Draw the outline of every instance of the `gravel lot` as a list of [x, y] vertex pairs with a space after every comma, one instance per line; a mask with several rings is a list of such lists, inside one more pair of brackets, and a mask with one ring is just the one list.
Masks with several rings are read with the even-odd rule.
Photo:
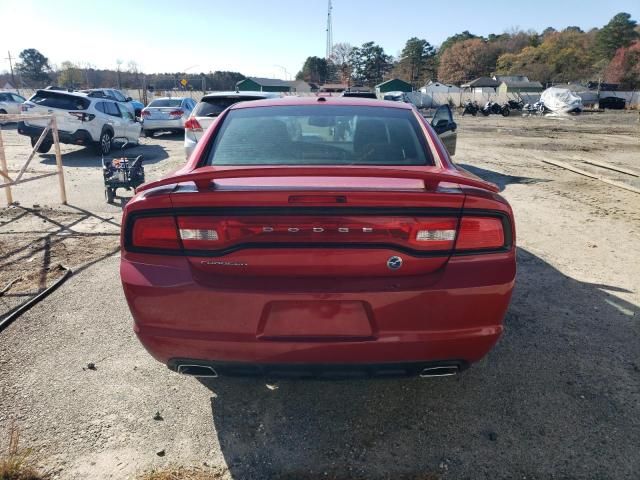
[[[323, 382], [238, 380], [201, 382], [172, 373], [152, 359], [136, 341], [119, 282], [117, 253], [99, 260], [117, 246], [117, 236], [105, 237], [89, 256], [68, 257], [72, 268], [98, 259], [0, 333], [0, 449], [5, 447], [11, 420], [20, 428], [22, 442], [43, 469], [62, 479], [131, 478], [145, 470], [166, 465], [208, 466], [223, 479], [312, 478], [359, 479], [515, 479], [638, 479], [640, 467], [640, 195], [543, 163], [543, 159], [560, 160], [639, 188], [638, 179], [582, 163], [586, 159], [604, 161], [640, 171], [640, 127], [637, 113], [625, 112], [565, 118], [460, 118], [457, 163], [500, 186], [515, 210], [518, 233], [518, 280], [502, 340], [484, 360], [457, 378]], [[35, 203], [50, 216], [89, 212], [83, 232], [108, 232], [119, 220], [120, 208], [103, 203], [99, 159], [90, 150], [63, 147], [71, 207], [56, 208], [55, 178], [25, 185], [13, 194], [22, 207], [0, 211], [0, 257], [5, 258], [7, 245], [22, 238]], [[153, 179], [179, 166], [183, 160], [181, 137], [146, 138], [137, 149], [148, 157], [147, 178]], [[4, 142], [17, 153], [25, 141], [9, 129]], [[52, 168], [53, 155], [40, 155], [38, 168]], [[6, 221], [25, 211], [21, 221]]]

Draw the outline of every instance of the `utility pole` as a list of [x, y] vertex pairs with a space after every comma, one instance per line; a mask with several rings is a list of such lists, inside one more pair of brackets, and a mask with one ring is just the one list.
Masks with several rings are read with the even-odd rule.
[[327, 26], [326, 27], [326, 57], [327, 61], [330, 57], [333, 49], [333, 44], [332, 21], [332, 0], [328, 0]]
[[15, 80], [12, 62], [12, 58], [11, 53], [9, 50], [7, 59], [9, 62], [11, 75], [12, 83], [16, 89], [17, 93], [20, 94], [20, 91], [17, 84]]

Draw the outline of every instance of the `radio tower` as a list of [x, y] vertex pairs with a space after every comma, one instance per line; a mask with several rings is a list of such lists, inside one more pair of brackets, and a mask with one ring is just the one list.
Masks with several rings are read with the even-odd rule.
[[326, 37], [326, 59], [328, 59], [331, 55], [333, 47], [332, 23], [332, 1], [328, 0], [328, 12], [327, 16]]

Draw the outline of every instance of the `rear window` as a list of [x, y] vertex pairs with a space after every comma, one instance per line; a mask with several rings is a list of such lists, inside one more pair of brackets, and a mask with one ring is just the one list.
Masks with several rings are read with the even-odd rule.
[[76, 96], [68, 95], [59, 92], [48, 90], [50, 91], [38, 91], [30, 100], [31, 102], [41, 106], [52, 108], [67, 110], [85, 110], [89, 107], [90, 103], [89, 99]]
[[279, 106], [231, 110], [224, 120], [207, 160], [207, 165], [434, 165], [433, 159], [428, 153], [420, 126], [411, 110], [377, 107], [311, 105], [307, 106]]
[[159, 100], [154, 100], [147, 106], [150, 107], [169, 107], [173, 108], [180, 107], [182, 103], [182, 99], [157, 99]]
[[215, 117], [217, 116], [230, 106], [236, 103], [246, 101], [263, 99], [265, 97], [247, 96], [238, 96], [236, 97], [215, 97], [203, 99], [196, 107], [193, 113], [194, 116], [207, 117]]

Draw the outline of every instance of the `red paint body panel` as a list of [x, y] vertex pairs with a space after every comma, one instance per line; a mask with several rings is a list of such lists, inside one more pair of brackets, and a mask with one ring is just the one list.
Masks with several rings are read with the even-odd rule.
[[[515, 231], [512, 211], [495, 186], [456, 168], [430, 125], [416, 112], [436, 166], [301, 167], [197, 167], [225, 117], [223, 113], [207, 131], [185, 167], [165, 179], [144, 186], [126, 206], [123, 222], [121, 278], [139, 340], [157, 360], [166, 363], [177, 358], [216, 362], [224, 361], [275, 364], [385, 363], [459, 360], [471, 363], [480, 360], [498, 340], [515, 280]], [[272, 209], [293, 220], [314, 208], [357, 223], [367, 209], [398, 212], [425, 210], [457, 219], [467, 215], [491, 215], [504, 221], [506, 247], [497, 251], [458, 254], [448, 251], [425, 255], [399, 250], [392, 245], [331, 246], [309, 245], [277, 246], [245, 245], [213, 256], [199, 252], [153, 253], [134, 249], [126, 238], [136, 216], [159, 212], [163, 215], [224, 215], [233, 209]], [[326, 98], [325, 104], [380, 106], [380, 101]], [[269, 108], [286, 100], [269, 100], [238, 104], [234, 108]], [[402, 256], [402, 267], [392, 271], [387, 265], [388, 258]], [[286, 99], [287, 104], [317, 104], [316, 98]], [[411, 109], [408, 105], [385, 102], [385, 107]], [[310, 218], [322, 223], [326, 216], [313, 214]]]

